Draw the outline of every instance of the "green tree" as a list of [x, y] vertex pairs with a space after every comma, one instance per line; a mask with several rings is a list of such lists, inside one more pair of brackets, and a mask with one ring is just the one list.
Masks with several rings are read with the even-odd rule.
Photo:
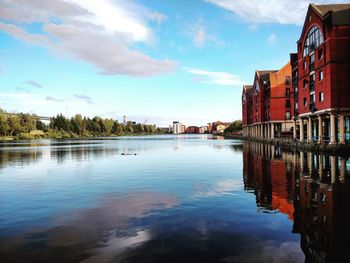
[[236, 120], [230, 124], [229, 127], [226, 128], [224, 132], [226, 133], [230, 133], [237, 132], [242, 130], [242, 121], [240, 120]]
[[19, 134], [22, 130], [21, 131], [21, 126], [20, 117], [17, 115], [10, 115], [7, 117], [8, 129], [8, 134], [11, 136]]
[[39, 130], [46, 131], [48, 127], [47, 126], [45, 123], [39, 120], [37, 120], [36, 123], [36, 129]]
[[9, 129], [7, 118], [7, 115], [4, 114], [0, 112], [0, 135], [2, 135], [6, 136]]

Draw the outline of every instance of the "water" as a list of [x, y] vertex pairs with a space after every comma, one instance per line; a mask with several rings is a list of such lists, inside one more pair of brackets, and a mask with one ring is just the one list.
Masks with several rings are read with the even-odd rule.
[[0, 145], [0, 262], [339, 262], [346, 253], [346, 247], [350, 240], [348, 211], [350, 196], [349, 176], [350, 162], [347, 158], [307, 153], [282, 152], [276, 147], [202, 135], [198, 136], [174, 136], [124, 137], [116, 139], [58, 141], [48, 140], [31, 141]]

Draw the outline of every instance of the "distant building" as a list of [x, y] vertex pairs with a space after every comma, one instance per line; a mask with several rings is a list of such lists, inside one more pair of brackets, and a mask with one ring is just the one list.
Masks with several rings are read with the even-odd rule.
[[212, 123], [208, 123], [207, 130], [208, 133], [212, 133]]
[[172, 131], [173, 129], [173, 134], [180, 134], [181, 132], [181, 124], [177, 121], [173, 121], [173, 127]]
[[231, 124], [230, 122], [226, 122], [216, 121], [211, 124], [211, 132], [214, 134], [220, 134], [224, 133], [224, 130]]
[[209, 132], [208, 131], [208, 126], [201, 126], [199, 132], [201, 134]]
[[189, 126], [187, 129], [187, 133], [195, 134], [199, 134], [200, 132], [200, 128], [196, 126]]
[[182, 124], [180, 126], [180, 132], [181, 134], [186, 133], [186, 125]]

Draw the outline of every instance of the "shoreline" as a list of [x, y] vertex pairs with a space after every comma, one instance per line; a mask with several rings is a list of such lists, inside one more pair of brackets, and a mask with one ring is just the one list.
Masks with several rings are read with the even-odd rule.
[[278, 146], [285, 150], [292, 151], [304, 151], [318, 153], [324, 153], [332, 155], [341, 155], [350, 156], [350, 144], [324, 144], [312, 143], [304, 142], [302, 143], [288, 139], [277, 138], [275, 139], [263, 139], [251, 137], [247, 137], [238, 135], [233, 135], [227, 134], [223, 136], [228, 139], [237, 139], [246, 141], [250, 141], [273, 145]]
[[45, 139], [64, 140], [68, 139], [73, 140], [79, 140], [100, 139], [109, 139], [122, 137], [133, 136], [143, 136], [162, 135], [166, 135], [168, 134], [160, 133], [156, 133], [148, 134], [144, 133], [140, 133], [138, 134], [127, 134], [115, 135], [117, 134], [109, 135], [99, 135], [93, 136], [95, 135], [87, 136], [81, 136], [77, 135], [67, 136], [41, 136], [43, 135], [38, 136], [27, 134], [19, 136], [6, 136], [0, 137], [0, 143], [9, 142], [19, 141], [24, 140], [36, 140]]

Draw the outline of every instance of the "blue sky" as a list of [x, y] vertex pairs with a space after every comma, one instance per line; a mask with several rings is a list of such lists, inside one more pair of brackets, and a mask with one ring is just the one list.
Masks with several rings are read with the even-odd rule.
[[[289, 53], [296, 51], [296, 46], [309, 2], [301, 0], [294, 1], [238, 0], [42, 0], [2, 0], [0, 6], [0, 107], [10, 112], [34, 112], [40, 115], [49, 116], [61, 113], [72, 116], [78, 112], [91, 117], [96, 115], [121, 119], [124, 114], [131, 120], [166, 126], [176, 119], [188, 125], [204, 125], [215, 120], [230, 121], [242, 118], [240, 105], [242, 85], [252, 83], [255, 69], [278, 69], [289, 61]], [[331, 3], [344, 2], [335, 0]]]

